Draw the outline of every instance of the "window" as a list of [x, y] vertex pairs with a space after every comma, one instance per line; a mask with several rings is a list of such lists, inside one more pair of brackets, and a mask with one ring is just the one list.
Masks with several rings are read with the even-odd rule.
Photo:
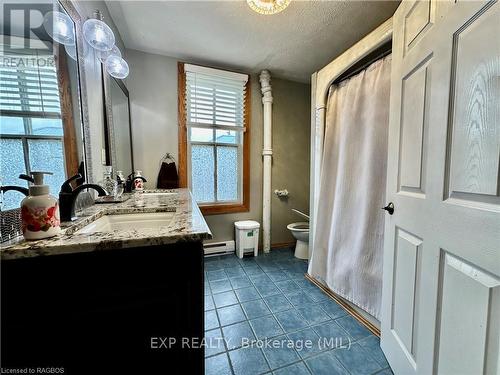
[[195, 199], [205, 214], [249, 211], [249, 183], [248, 179], [249, 167], [249, 88], [248, 75], [187, 64], [179, 64], [179, 174], [181, 187], [189, 187]]
[[[53, 55], [34, 55], [32, 51], [27, 54], [1, 56], [0, 69], [0, 169], [1, 185], [26, 185], [18, 176], [22, 173], [28, 174], [32, 171], [49, 171], [55, 173], [51, 176], [45, 176], [45, 182], [50, 186], [51, 192], [57, 193], [66, 176], [65, 170], [64, 147], [64, 135], [59, 96], [58, 78]], [[20, 202], [24, 197], [21, 193], [9, 192], [3, 195], [2, 210], [20, 207]]]

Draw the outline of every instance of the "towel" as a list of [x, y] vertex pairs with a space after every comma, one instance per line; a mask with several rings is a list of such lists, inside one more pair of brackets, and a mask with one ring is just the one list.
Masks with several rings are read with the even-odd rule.
[[171, 189], [179, 187], [178, 175], [175, 162], [166, 162], [162, 162], [158, 176], [157, 184], [157, 188], [162, 189]]

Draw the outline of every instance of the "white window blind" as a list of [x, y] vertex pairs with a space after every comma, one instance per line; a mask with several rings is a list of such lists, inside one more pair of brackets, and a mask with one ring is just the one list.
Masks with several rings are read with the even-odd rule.
[[34, 114], [38, 117], [60, 117], [60, 106], [57, 73], [53, 58], [49, 58], [49, 56], [35, 55], [20, 55], [10, 56], [2, 56], [2, 63], [0, 63], [0, 109], [5, 115], [5, 112], [22, 116], [30, 116]]
[[186, 80], [187, 116], [188, 126], [207, 126], [222, 129], [231, 129], [234, 127], [243, 127], [244, 121], [245, 88], [249, 76], [246, 75], [186, 64], [185, 66]]
[[245, 128], [245, 106], [246, 86], [248, 79], [247, 75], [187, 64], [184, 66], [186, 77], [186, 106], [188, 133], [188, 150], [190, 170], [189, 181], [191, 189], [196, 200], [201, 203], [231, 203], [242, 202], [242, 147]]

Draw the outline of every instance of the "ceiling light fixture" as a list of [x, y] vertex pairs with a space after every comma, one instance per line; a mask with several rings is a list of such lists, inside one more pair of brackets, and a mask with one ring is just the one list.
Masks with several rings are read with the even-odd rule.
[[122, 57], [122, 55], [120, 51], [116, 45], [109, 51], [96, 51], [98, 57], [101, 62], [101, 63], [105, 63], [107, 58], [112, 55], [119, 56], [117, 57]]
[[122, 58], [116, 55], [110, 55], [105, 62], [106, 71], [112, 76], [119, 79], [123, 79], [127, 77], [129, 73], [129, 68], [127, 62]]
[[[70, 58], [76, 61], [77, 59], [77, 55], [76, 44], [72, 44], [74, 45], [65, 45], [64, 47], [66, 52]], [[82, 44], [83, 48], [82, 50], [83, 54], [82, 58], [84, 59], [88, 56], [90, 49], [89, 45], [84, 41]]]
[[270, 15], [278, 13], [284, 10], [289, 5], [291, 0], [247, 0], [249, 7], [256, 12], [260, 14], [266, 15]]
[[115, 37], [113, 32], [109, 26], [104, 22], [102, 20], [102, 16], [99, 10], [94, 11], [94, 19], [90, 19], [85, 22], [83, 26], [83, 30], [84, 38], [88, 44], [94, 48], [97, 57], [104, 66], [108, 74], [118, 79], [125, 79], [129, 74], [129, 67], [127, 63], [122, 57], [121, 52], [115, 44]]
[[58, 43], [70, 46], [75, 44], [75, 34], [73, 22], [70, 17], [63, 13], [56, 11], [52, 12], [52, 11], [46, 14], [44, 18], [43, 24], [47, 32], [52, 39]]
[[101, 20], [97, 19], [88, 19], [83, 25], [83, 35], [86, 41], [95, 49], [99, 51], [110, 51], [113, 47], [115, 43], [115, 37], [113, 32], [109, 26]]
[[[84, 22], [82, 31], [84, 39], [82, 51], [85, 58], [88, 54], [89, 46], [93, 48], [99, 61], [104, 65], [107, 72], [113, 77], [119, 79], [123, 79], [127, 77], [129, 73], [129, 67], [126, 61], [122, 58], [122, 54], [115, 44], [115, 37], [113, 32], [109, 26], [102, 21], [102, 16], [99, 10], [94, 11], [94, 17]], [[48, 33], [56, 42], [64, 44], [66, 52], [70, 58], [77, 61], [77, 51], [75, 43], [75, 30], [71, 18], [65, 14], [60, 12], [49, 12], [44, 19], [44, 25]]]

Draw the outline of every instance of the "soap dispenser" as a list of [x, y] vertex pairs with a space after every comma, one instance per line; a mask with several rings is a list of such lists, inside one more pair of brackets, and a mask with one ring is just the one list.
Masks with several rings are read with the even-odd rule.
[[49, 186], [43, 184], [43, 174], [53, 175], [49, 172], [30, 172], [34, 182], [29, 187], [29, 194], [21, 203], [22, 232], [26, 240], [38, 240], [48, 238], [56, 235], [60, 233], [60, 221], [58, 201], [55, 197], [49, 194]]
[[117, 192], [118, 182], [112, 178], [112, 166], [105, 166], [105, 169], [103, 173], [103, 180], [98, 184], [106, 190], [107, 194], [111, 196], [116, 197]]
[[141, 170], [137, 170], [134, 175], [133, 185], [133, 189], [137, 192], [143, 191], [144, 189], [144, 182], [148, 182], [147, 181], [142, 175], [142, 171]]

